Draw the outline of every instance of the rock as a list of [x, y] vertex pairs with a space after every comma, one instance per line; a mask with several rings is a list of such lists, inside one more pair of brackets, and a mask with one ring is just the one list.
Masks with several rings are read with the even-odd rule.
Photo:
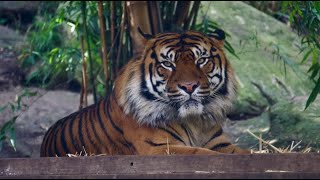
[[19, 66], [17, 57], [17, 53], [13, 50], [9, 48], [6, 48], [0, 47], [0, 91], [2, 91], [11, 87], [19, 85], [23, 82], [25, 78], [25, 74]]
[[32, 3], [29, 1], [0, 1], [0, 19], [2, 20], [1, 24], [10, 27], [14, 29], [18, 29], [21, 32], [26, 32], [29, 26], [33, 21], [34, 18], [37, 13], [39, 7], [41, 7], [41, 1], [33, 1]]
[[[25, 99], [25, 103], [28, 105], [28, 108], [21, 111], [21, 113], [17, 119], [15, 124], [16, 142], [16, 146], [17, 152], [14, 152], [12, 148], [6, 143], [4, 148], [2, 152], [0, 153], [0, 157], [40, 157], [40, 148], [43, 137], [48, 128], [52, 125], [58, 120], [78, 110], [79, 106], [79, 101], [80, 97], [79, 93], [74, 93], [62, 90], [51, 91], [47, 91], [40, 89], [33, 88], [29, 91], [37, 91], [38, 95], [34, 97], [28, 98]], [[8, 93], [6, 94], [2, 94], [12, 98], [15, 96], [15, 92]], [[88, 100], [92, 105], [93, 100], [92, 96], [88, 96]], [[8, 113], [4, 115], [9, 119], [12, 114]], [[4, 122], [3, 116], [1, 121]], [[17, 92], [18, 90], [14, 90]]]
[[32, 1], [32, 3], [29, 1], [0, 1], [0, 12], [7, 11], [36, 11], [38, 8], [41, 2], [42, 1]]
[[0, 47], [4, 48], [5, 47], [20, 47], [23, 43], [24, 37], [15, 31], [7, 27], [1, 26], [0, 24]]

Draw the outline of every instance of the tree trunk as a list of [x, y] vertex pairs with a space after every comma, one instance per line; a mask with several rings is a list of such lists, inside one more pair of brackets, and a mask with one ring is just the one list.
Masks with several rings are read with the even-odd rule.
[[149, 15], [151, 22], [150, 22], [152, 30], [152, 34], [154, 35], [163, 32], [163, 28], [161, 18], [160, 10], [159, 1], [148, 1], [148, 5]]
[[146, 1], [126, 1], [128, 16], [130, 31], [130, 35], [132, 40], [133, 56], [136, 56], [142, 53], [143, 49], [144, 49], [143, 38], [140, 34], [138, 30], [139, 26], [144, 33], [152, 34], [151, 20], [149, 17], [148, 6], [148, 2]]
[[190, 8], [191, 1], [178, 1], [178, 2], [175, 13], [175, 20], [174, 22], [176, 26], [181, 27], [182, 27], [182, 26], [187, 20], [189, 12], [189, 8]]

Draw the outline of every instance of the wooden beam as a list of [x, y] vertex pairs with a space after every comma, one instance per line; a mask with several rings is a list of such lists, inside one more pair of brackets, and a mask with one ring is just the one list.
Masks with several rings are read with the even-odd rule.
[[153, 156], [109, 156], [82, 157], [36, 158], [14, 158], [0, 159], [0, 178], [320, 178], [320, 154], [311, 154], [262, 154], [240, 155], [220, 155], [216, 156], [200, 155], [175, 155]]

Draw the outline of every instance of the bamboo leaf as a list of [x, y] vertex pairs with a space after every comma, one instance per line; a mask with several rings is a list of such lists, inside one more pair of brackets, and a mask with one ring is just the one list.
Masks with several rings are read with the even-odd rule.
[[313, 51], [313, 49], [310, 49], [304, 56], [301, 62], [299, 63], [302, 64], [303, 64]]
[[318, 65], [317, 68], [314, 69], [310, 77], [310, 79], [314, 79], [317, 75], [320, 69], [320, 68]]
[[317, 80], [315, 88], [313, 89], [306, 103], [305, 110], [309, 107], [310, 104], [314, 102], [317, 96], [320, 92], [320, 75], [318, 79], [319, 80]]
[[238, 59], [240, 60], [240, 58], [235, 52], [235, 51], [231, 45], [228, 41], [225, 41], [224, 47], [234, 56]]
[[14, 151], [16, 151], [16, 135], [14, 127], [11, 127], [10, 130], [10, 136], [9, 137], [11, 146], [13, 147]]

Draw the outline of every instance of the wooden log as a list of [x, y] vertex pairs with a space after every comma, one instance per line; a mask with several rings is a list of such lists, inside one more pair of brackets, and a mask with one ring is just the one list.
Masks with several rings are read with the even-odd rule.
[[320, 178], [320, 154], [301, 154], [297, 153], [295, 154], [262, 154], [240, 155], [220, 155], [216, 156], [208, 155], [174, 155], [152, 156], [111, 156], [77, 157], [39, 158], [14, 158], [0, 159], [0, 178], [225, 178], [316, 178]]

